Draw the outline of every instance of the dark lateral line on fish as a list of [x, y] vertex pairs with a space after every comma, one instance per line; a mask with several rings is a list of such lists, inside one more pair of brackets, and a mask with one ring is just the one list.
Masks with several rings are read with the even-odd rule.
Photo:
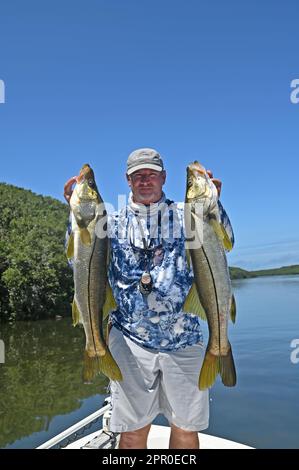
[[218, 299], [215, 281], [211, 267], [207, 256], [205, 251], [203, 247], [202, 246], [202, 250], [208, 264], [211, 275], [213, 281], [214, 289], [216, 300], [217, 307], [218, 325], [218, 333], [219, 353], [219, 357], [220, 355], [221, 348], [220, 337], [220, 319], [219, 308]]
[[92, 320], [91, 316], [90, 297], [90, 275], [91, 275], [90, 271], [91, 263], [95, 248], [95, 244], [96, 239], [94, 239], [93, 247], [89, 261], [88, 272], [88, 310], [91, 328], [92, 332], [92, 337], [94, 346], [94, 350], [96, 354], [96, 347], [94, 339], [94, 334]]
[[[108, 346], [107, 344], [106, 346], [105, 339], [103, 333], [103, 309], [104, 303], [101, 310], [99, 313], [99, 332], [100, 340], [102, 341], [102, 345], [105, 350], [107, 350]], [[104, 207], [103, 215], [101, 218], [99, 214], [97, 214], [95, 221], [95, 227], [100, 219], [107, 216], [107, 212], [105, 208]], [[99, 203], [103, 203], [103, 201], [98, 192]], [[107, 218], [104, 226], [104, 230], [107, 230]], [[97, 237], [95, 234], [94, 244], [94, 248], [95, 248]], [[108, 278], [106, 278], [106, 291], [107, 293], [107, 288]], [[107, 246], [106, 245], [108, 251], [109, 249], [107, 244]], [[108, 241], [109, 243], [109, 239], [108, 237]]]

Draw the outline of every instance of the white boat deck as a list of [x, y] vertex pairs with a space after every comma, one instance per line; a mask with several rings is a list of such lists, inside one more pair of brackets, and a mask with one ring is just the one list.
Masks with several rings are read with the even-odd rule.
[[[229, 440], [217, 437], [202, 433], [198, 433], [201, 449], [249, 449], [252, 448], [246, 445]], [[168, 449], [170, 432], [170, 427], [166, 426], [152, 425], [148, 439], [148, 449]], [[85, 449], [98, 448], [101, 442], [102, 448], [110, 448], [103, 445], [103, 430], [101, 430], [84, 437], [67, 446], [66, 449]]]
[[[111, 413], [111, 399], [107, 397], [104, 406], [99, 410], [90, 415], [38, 447], [38, 449], [47, 449], [59, 446], [64, 449], [117, 449], [120, 435], [109, 431], [109, 425]], [[203, 433], [199, 433], [200, 448], [205, 449], [248, 449], [253, 448], [244, 444]], [[170, 430], [169, 426], [152, 425], [148, 439], [148, 449], [168, 449], [169, 444]], [[85, 428], [100, 418], [103, 417], [103, 428], [97, 431], [77, 439], [70, 443], [63, 445], [66, 439], [70, 439], [71, 435], [75, 437], [77, 433]]]

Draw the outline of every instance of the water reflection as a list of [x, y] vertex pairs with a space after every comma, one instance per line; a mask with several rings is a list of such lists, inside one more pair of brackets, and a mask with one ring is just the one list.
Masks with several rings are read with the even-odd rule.
[[[230, 389], [224, 387], [219, 378], [211, 391], [211, 418], [208, 433], [243, 442], [256, 447], [275, 448], [285, 448], [298, 447], [298, 425], [299, 405], [298, 398], [299, 376], [299, 364], [293, 364], [290, 359], [292, 338], [298, 338], [299, 276], [281, 276], [233, 281], [237, 305], [237, 320], [235, 325], [229, 323], [230, 338], [232, 342], [238, 377], [237, 387]], [[20, 322], [12, 326], [0, 326], [0, 338], [5, 340], [6, 364], [0, 364], [0, 447], [8, 446], [18, 448], [35, 447], [99, 408], [106, 393], [107, 378], [99, 376], [92, 385], [84, 385], [81, 378], [82, 370], [82, 358], [85, 340], [83, 331], [72, 327], [70, 318], [58, 321]], [[207, 322], [202, 322], [202, 327], [208, 339]]]
[[84, 384], [82, 378], [83, 355], [85, 336], [82, 328], [73, 328], [70, 319], [62, 319], [58, 321], [17, 322], [13, 325], [0, 325], [0, 338], [4, 340], [5, 346], [5, 363], [0, 365], [0, 448], [32, 433], [47, 430], [52, 419], [55, 415], [67, 414], [81, 406], [81, 400], [93, 395], [106, 392], [108, 381], [104, 376], [98, 376], [92, 384]]

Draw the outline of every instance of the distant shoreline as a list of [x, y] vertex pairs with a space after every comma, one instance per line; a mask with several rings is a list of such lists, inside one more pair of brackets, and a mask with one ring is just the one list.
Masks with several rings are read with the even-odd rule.
[[242, 279], [253, 278], [263, 276], [267, 276], [288, 275], [292, 275], [299, 274], [299, 265], [291, 265], [289, 266], [285, 266], [278, 268], [267, 269], [251, 271], [245, 270], [241, 268], [237, 267], [229, 267], [230, 275], [231, 279]]

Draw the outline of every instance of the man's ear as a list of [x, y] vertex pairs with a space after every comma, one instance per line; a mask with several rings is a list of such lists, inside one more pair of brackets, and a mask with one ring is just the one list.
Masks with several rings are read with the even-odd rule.
[[126, 175], [127, 181], [130, 188], [131, 188], [131, 179], [129, 175], [127, 173]]
[[166, 180], [166, 172], [164, 169], [162, 172], [163, 182], [163, 186], [165, 184]]

